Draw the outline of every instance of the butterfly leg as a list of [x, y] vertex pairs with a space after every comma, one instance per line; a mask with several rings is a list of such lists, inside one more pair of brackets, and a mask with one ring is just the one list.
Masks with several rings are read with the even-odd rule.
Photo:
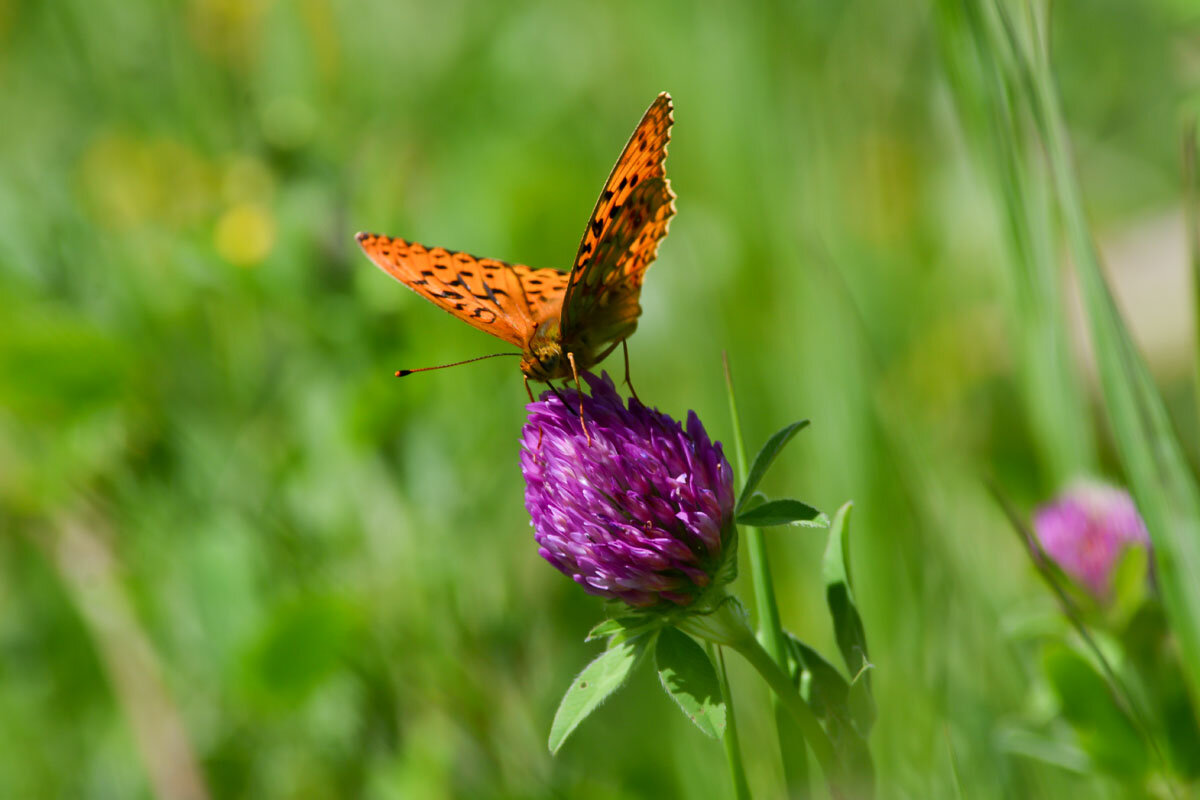
[[[530, 386], [528, 376], [523, 376], [524, 382], [524, 386], [531, 403], [536, 402]], [[540, 451], [541, 443], [542, 443], [543, 431], [539, 424], [538, 433], [538, 440], [536, 449]]]
[[641, 403], [636, 391], [631, 382], [627, 341], [623, 339], [621, 342], [624, 357], [625, 377], [625, 382], [632, 394], [634, 399]]
[[591, 444], [591, 437], [584, 417], [583, 398], [583, 394], [574, 356], [573, 352], [568, 352], [567, 355], [572, 368], [573, 375], [579, 399], [579, 416], [589, 447]]

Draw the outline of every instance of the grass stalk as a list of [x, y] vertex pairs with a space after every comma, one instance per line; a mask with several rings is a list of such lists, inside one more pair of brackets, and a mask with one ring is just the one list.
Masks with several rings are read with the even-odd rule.
[[726, 708], [726, 726], [722, 742], [730, 774], [736, 800], [750, 800], [751, 795], [742, 758], [733, 697], [729, 685], [722, 647], [706, 642], [706, 650], [716, 669], [722, 698]]
[[[766, 540], [761, 529], [747, 526], [741, 528], [748, 552], [756, 615], [758, 640], [775, 664], [782, 670], [787, 670], [787, 647], [773, 586]], [[792, 796], [808, 796], [809, 782], [807, 756], [787, 717], [782, 715], [777, 694], [772, 701], [777, 735], [786, 783]], [[723, 363], [734, 438], [734, 448], [739, 474], [744, 482], [749, 470], [728, 357], [723, 353]], [[808, 738], [808, 732], [802, 731], [804, 740]]]
[[1169, 619], [1179, 641], [1184, 669], [1194, 699], [1200, 697], [1200, 494], [1191, 475], [1162, 400], [1118, 310], [1102, 271], [1100, 256], [1092, 240], [1050, 64], [1047, 25], [1041, 7], [1027, 2], [1029, 36], [1024, 38], [999, 2], [994, 5], [998, 25], [992, 27], [992, 44], [1009, 54], [1043, 145], [1069, 249], [1078, 274], [1109, 422], [1120, 457], [1151, 536], [1160, 590]]

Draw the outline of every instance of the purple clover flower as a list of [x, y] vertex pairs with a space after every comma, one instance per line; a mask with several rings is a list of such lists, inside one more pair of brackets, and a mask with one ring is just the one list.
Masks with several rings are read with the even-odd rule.
[[1122, 489], [1096, 483], [1081, 483], [1067, 490], [1052, 502], [1037, 509], [1034, 515], [1034, 530], [1043, 550], [1067, 574], [1084, 585], [1097, 599], [1107, 599], [1111, 590], [1112, 574], [1125, 548], [1133, 546], [1149, 547], [1149, 539], [1146, 527], [1129, 493]]
[[719, 443], [712, 443], [694, 412], [689, 412], [686, 429], [670, 417], [631, 398], [626, 407], [606, 372], [602, 377], [584, 374], [593, 394], [583, 396], [583, 412], [591, 438], [590, 445], [579, 419], [579, 394], [566, 390], [561, 399], [550, 391], [528, 406], [529, 416], [523, 430], [521, 462], [526, 484], [525, 497], [540, 555], [590, 593], [645, 608], [664, 602], [687, 607], [710, 585], [721, 568], [735, 530], [733, 519], [734, 496], [732, 470]]

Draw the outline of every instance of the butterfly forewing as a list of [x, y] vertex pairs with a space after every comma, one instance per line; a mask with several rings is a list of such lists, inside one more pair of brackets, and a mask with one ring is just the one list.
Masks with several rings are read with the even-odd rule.
[[647, 110], [606, 182], [583, 237], [569, 278], [562, 311], [564, 344], [569, 346], [577, 337], [594, 347], [606, 342], [617, 342], [633, 333], [640, 310], [638, 298], [646, 269], [656, 256], [659, 241], [666, 235], [669, 221], [674, 212], [674, 195], [665, 174], [666, 149], [669, 141], [673, 107], [670, 96], [662, 92]]
[[377, 266], [439, 307], [471, 325], [524, 349], [543, 316], [544, 304], [531, 302], [526, 282], [540, 277], [538, 287], [550, 284], [552, 277], [548, 272], [565, 278], [565, 274], [554, 270], [535, 270], [525, 266], [475, 256], [438, 247], [431, 248], [402, 239], [361, 232], [357, 238], [363, 250]]

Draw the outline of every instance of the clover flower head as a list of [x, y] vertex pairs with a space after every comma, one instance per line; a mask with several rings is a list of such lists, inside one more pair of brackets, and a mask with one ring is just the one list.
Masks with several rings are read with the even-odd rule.
[[579, 418], [580, 398], [575, 391], [547, 392], [529, 406], [523, 433], [521, 464], [526, 483], [525, 498], [541, 556], [591, 593], [644, 609], [664, 603], [687, 607], [718, 577], [734, 532], [732, 470], [719, 443], [712, 443], [695, 413], [690, 411], [686, 425], [631, 398], [626, 406], [608, 375], [584, 375], [592, 393], [581, 397], [586, 433]]
[[1126, 547], [1149, 547], [1147, 529], [1129, 493], [1122, 489], [1098, 483], [1080, 483], [1068, 489], [1053, 501], [1036, 510], [1034, 516], [1034, 530], [1043, 550], [1063, 571], [1082, 584], [1098, 599], [1106, 599], [1111, 591], [1114, 570]]

